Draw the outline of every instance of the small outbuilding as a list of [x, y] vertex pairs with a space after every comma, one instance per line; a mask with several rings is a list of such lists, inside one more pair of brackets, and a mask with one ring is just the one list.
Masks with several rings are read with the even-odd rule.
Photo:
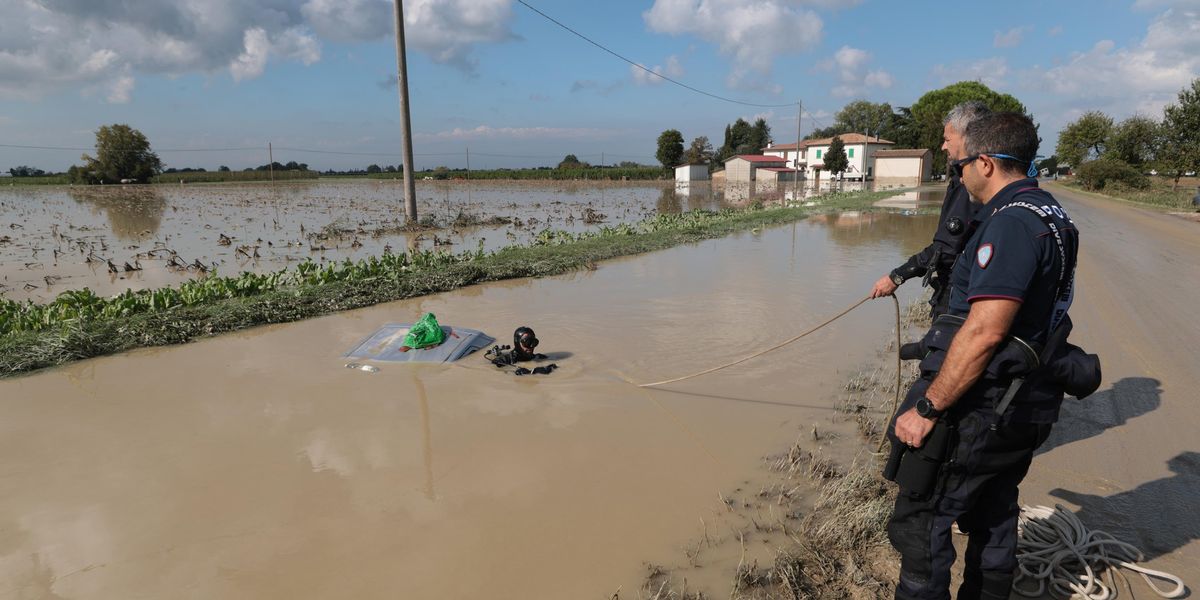
[[706, 181], [710, 179], [707, 164], [683, 164], [675, 167], [675, 178], [676, 182]]
[[803, 182], [805, 175], [805, 164], [801, 162], [798, 168], [792, 167], [765, 167], [756, 169], [756, 177], [759, 182], [772, 182], [777, 183], [794, 182], [798, 179]]
[[724, 160], [727, 183], [748, 183], [756, 180], [756, 170], [763, 168], [782, 168], [786, 166], [786, 162], [784, 158], [776, 156], [752, 155], [736, 155]]
[[891, 149], [887, 150], [878, 150], [874, 153], [875, 161], [875, 171], [874, 175], [876, 180], [904, 180], [927, 181], [932, 178], [932, 152], [928, 149]]

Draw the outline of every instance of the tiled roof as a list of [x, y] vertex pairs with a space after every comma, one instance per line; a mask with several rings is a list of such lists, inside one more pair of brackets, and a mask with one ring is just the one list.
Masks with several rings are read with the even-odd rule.
[[[865, 140], [872, 144], [891, 145], [895, 143], [891, 141], [880, 138], [864, 136], [862, 133], [847, 133], [839, 135], [844, 144], [862, 144]], [[825, 146], [831, 144], [833, 137], [828, 138], [805, 140], [801, 142], [801, 146], [805, 148], [813, 146]], [[776, 144], [762, 150], [795, 150], [796, 146], [795, 142], [786, 144]]]
[[911, 157], [924, 157], [924, 156], [932, 153], [929, 149], [890, 149], [876, 151], [875, 156], [878, 158], [894, 157], [898, 158]]
[[745, 154], [743, 155], [737, 155], [727, 158], [725, 162], [738, 158], [746, 160], [750, 162], [759, 163], [767, 162], [776, 163], [786, 162], [782, 157]]

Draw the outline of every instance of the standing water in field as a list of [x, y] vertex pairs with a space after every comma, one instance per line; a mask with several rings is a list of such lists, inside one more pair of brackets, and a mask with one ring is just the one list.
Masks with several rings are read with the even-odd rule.
[[[0, 597], [125, 597], [282, 598], [564, 598], [635, 597], [648, 563], [675, 564], [685, 543], [701, 531], [728, 544], [703, 555], [702, 563], [733, 568], [740, 554], [721, 518], [725, 501], [751, 500], [765, 455], [784, 449], [819, 422], [824, 431], [847, 375], [871, 356], [892, 325], [892, 302], [872, 302], [801, 342], [733, 368], [652, 391], [630, 385], [685, 374], [750, 354], [811, 326], [860, 299], [881, 272], [923, 245], [934, 227], [933, 217], [844, 213], [600, 264], [597, 270], [556, 277], [496, 283], [279, 326], [261, 327], [177, 347], [150, 349], [82, 362], [0, 382], [0, 530]], [[446, 325], [475, 328], [505, 340], [519, 324], [532, 326], [558, 370], [545, 377], [512, 377], [476, 355], [450, 365], [374, 363], [377, 373], [347, 368], [342, 353], [386, 322], [411, 321], [429, 311]], [[773, 546], [751, 537], [746, 556], [769, 564]], [[690, 581], [728, 588], [728, 574], [697, 574]]]
[[386, 252], [432, 250], [456, 253], [531, 243], [545, 230], [563, 230], [575, 233], [636, 222], [657, 214], [743, 205], [750, 200], [774, 201], [781, 197], [779, 190], [763, 189], [757, 195], [731, 200], [723, 189], [703, 184], [678, 188], [671, 182], [422, 182], [418, 187], [420, 227], [405, 227], [400, 187], [392, 180], [283, 183], [279, 184], [55, 187], [0, 187], [0, 298], [47, 302], [63, 291], [87, 287], [104, 297], [127, 290], [171, 286], [206, 273], [272, 272], [309, 259], [317, 263], [361, 259]]

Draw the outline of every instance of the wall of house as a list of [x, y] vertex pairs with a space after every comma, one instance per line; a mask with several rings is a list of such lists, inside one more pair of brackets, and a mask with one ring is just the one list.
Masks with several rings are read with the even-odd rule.
[[704, 181], [709, 179], [707, 165], [687, 165], [681, 166], [675, 168], [675, 177], [676, 181]]
[[748, 182], [753, 181], [753, 177], [754, 171], [750, 162], [739, 158], [735, 158], [725, 163], [726, 167], [726, 180], [729, 182]]
[[[796, 159], [797, 153], [795, 150], [764, 150], [763, 154], [767, 156], [774, 156], [782, 158], [787, 163], [783, 166], [790, 167], [796, 166], [793, 164]], [[801, 151], [799, 161], [804, 162], [804, 153]]]
[[924, 180], [929, 178], [931, 168], [924, 165], [931, 161], [925, 161], [918, 157], [887, 157], [875, 159], [875, 179], [917, 179]]

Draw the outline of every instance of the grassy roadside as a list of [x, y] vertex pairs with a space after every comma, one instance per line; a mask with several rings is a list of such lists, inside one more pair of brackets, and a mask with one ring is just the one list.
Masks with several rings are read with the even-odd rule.
[[548, 276], [590, 268], [602, 260], [654, 251], [752, 229], [792, 222], [817, 213], [868, 208], [876, 201], [903, 190], [827, 195], [813, 207], [778, 207], [662, 215], [634, 225], [623, 225], [577, 236], [562, 232], [545, 232], [533, 246], [507, 248], [490, 254], [469, 253], [430, 260], [367, 260], [319, 269], [306, 274], [279, 274], [233, 278], [196, 285], [183, 296], [167, 290], [150, 290], [102, 300], [95, 310], [80, 310], [68, 291], [59, 297], [66, 300], [51, 310], [45, 305], [7, 305], [9, 324], [24, 318], [32, 326], [4, 328], [8, 333], [0, 336], [0, 377], [7, 376], [140, 347], [176, 344], [202, 337], [264, 324], [288, 322], [350, 309], [456, 289], [468, 285], [511, 278]]
[[1183, 210], [1193, 210], [1192, 199], [1197, 192], [1196, 187], [1181, 185], [1176, 191], [1172, 191], [1170, 184], [1156, 181], [1146, 190], [1116, 187], [1112, 189], [1106, 189], [1102, 192], [1087, 190], [1073, 181], [1044, 182], [1049, 188], [1060, 187], [1072, 192], [1097, 198], [1123, 202], [1165, 212], [1175, 212]]

